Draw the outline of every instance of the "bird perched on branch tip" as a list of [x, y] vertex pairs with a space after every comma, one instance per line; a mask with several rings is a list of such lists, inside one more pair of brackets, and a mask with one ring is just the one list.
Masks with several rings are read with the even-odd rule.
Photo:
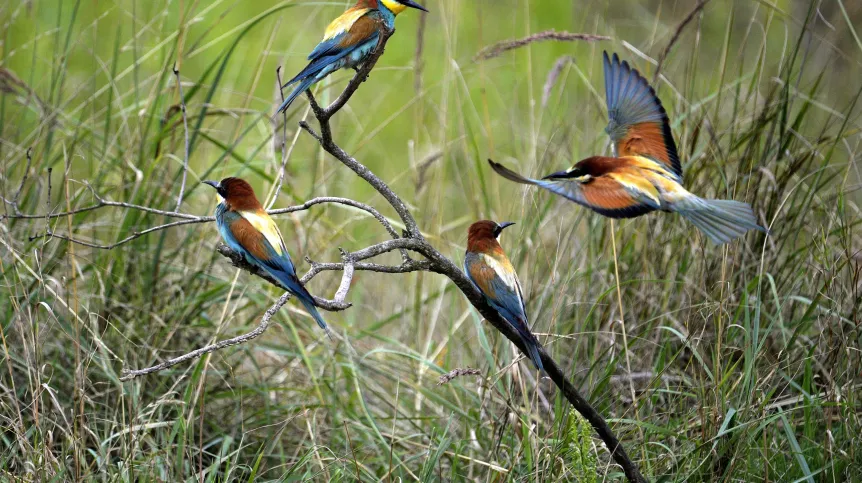
[[539, 370], [544, 370], [539, 350], [540, 344], [528, 325], [525, 303], [520, 283], [513, 266], [500, 245], [498, 238], [504, 229], [514, 224], [510, 222], [498, 223], [488, 220], [484, 220], [471, 224], [468, 233], [468, 241], [464, 264], [465, 273], [489, 303], [517, 332], [527, 350], [527, 355]]
[[326, 322], [318, 311], [316, 302], [297, 276], [294, 265], [287, 250], [282, 236], [275, 222], [266, 212], [256, 196], [251, 186], [243, 179], [232, 177], [219, 181], [203, 181], [216, 190], [221, 200], [216, 209], [215, 217], [220, 235], [226, 244], [233, 250], [241, 254], [247, 262], [261, 269], [275, 279], [285, 289], [298, 299], [319, 325], [329, 334]]
[[342, 68], [358, 68], [367, 58], [377, 45], [384, 26], [389, 29], [394, 29], [395, 17], [408, 7], [428, 12], [426, 8], [412, 0], [357, 0], [356, 4], [330, 23], [325, 32], [323, 39], [307, 58], [310, 62], [306, 68], [281, 87], [285, 88], [294, 84], [298, 84], [279, 107], [277, 113], [285, 111], [299, 95], [333, 72]]
[[611, 57], [604, 53], [605, 88], [609, 119], [606, 130], [614, 144], [614, 156], [595, 156], [582, 160], [569, 169], [548, 175], [541, 179], [529, 179], [489, 159], [492, 169], [505, 178], [518, 183], [536, 185], [610, 218], [634, 218], [656, 210], [678, 213], [691, 222], [715, 244], [727, 243], [752, 230], [767, 232], [758, 222], [751, 206], [746, 203], [730, 200], [702, 199], [683, 188], [682, 169], [667, 114], [654, 90], [643, 77], [615, 54]]

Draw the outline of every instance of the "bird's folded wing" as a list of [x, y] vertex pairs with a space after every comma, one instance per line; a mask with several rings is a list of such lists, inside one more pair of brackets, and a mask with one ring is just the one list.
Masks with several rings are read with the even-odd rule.
[[253, 213], [241, 212], [241, 217], [231, 223], [228, 230], [237, 242], [260, 264], [285, 273], [291, 277], [295, 277], [295, 267], [285, 247], [281, 235], [272, 219], [264, 213], [263, 216]]
[[465, 262], [468, 276], [498, 311], [508, 319], [526, 321], [526, 312], [519, 282], [515, 273], [508, 260], [501, 261], [488, 255], [482, 254], [475, 254], [473, 259], [469, 259]]
[[327, 56], [335, 55], [347, 51], [366, 40], [372, 39], [377, 33], [377, 24], [379, 20], [377, 15], [369, 15], [375, 9], [363, 8], [352, 8], [347, 11], [329, 25], [321, 42], [308, 56], [308, 60], [315, 60]]
[[605, 86], [609, 120], [606, 130], [614, 143], [617, 156], [643, 156], [665, 164], [677, 177], [682, 178], [682, 171], [675, 143], [670, 129], [668, 116], [654, 90], [645, 79], [625, 61], [621, 62], [616, 54], [611, 58], [604, 52], [604, 66]]

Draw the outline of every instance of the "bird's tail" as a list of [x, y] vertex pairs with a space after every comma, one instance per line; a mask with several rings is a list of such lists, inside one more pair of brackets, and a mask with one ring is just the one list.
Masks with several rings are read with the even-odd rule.
[[[279, 114], [288, 109], [295, 99], [313, 85], [317, 81], [316, 76], [308, 76], [310, 77], [305, 77], [278, 108], [276, 114]], [[291, 85], [289, 83], [284, 86]]]
[[544, 371], [543, 365], [539, 349], [541, 346], [540, 342], [530, 330], [526, 323], [522, 322], [514, 326], [517, 332], [518, 332], [527, 350], [527, 355], [539, 371]]
[[320, 327], [326, 331], [329, 335], [329, 330], [326, 322], [320, 314], [314, 301], [309, 294], [309, 297], [301, 296], [297, 296], [297, 297], [304, 307], [311, 315]]
[[750, 205], [746, 203], [730, 200], [709, 200], [694, 197], [678, 205], [673, 208], [691, 222], [714, 243], [719, 244], [727, 243], [743, 235], [750, 230], [757, 230], [768, 233], [766, 229], [758, 224], [756, 217]]
[[523, 176], [505, 167], [504, 166], [489, 159], [488, 161], [493, 170], [503, 177], [511, 181], [523, 184], [530, 184], [534, 185], [539, 183], [536, 180], [530, 179]]

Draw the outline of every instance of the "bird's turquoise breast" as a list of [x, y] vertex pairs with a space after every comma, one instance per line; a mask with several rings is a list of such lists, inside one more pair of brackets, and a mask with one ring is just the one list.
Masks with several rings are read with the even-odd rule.
[[245, 250], [236, 239], [230, 229], [231, 224], [241, 217], [238, 213], [227, 210], [224, 204], [220, 203], [216, 209], [215, 216], [219, 232], [219, 233], [226, 244], [234, 251], [245, 254]]
[[357, 49], [350, 53], [347, 63], [349, 67], [354, 67], [363, 62], [374, 49], [378, 42], [378, 37], [376, 34], [372, 39], [363, 43]]

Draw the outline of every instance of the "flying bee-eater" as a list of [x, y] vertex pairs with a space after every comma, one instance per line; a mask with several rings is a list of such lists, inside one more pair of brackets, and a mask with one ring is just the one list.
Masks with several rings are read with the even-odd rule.
[[505, 228], [514, 224], [510, 222], [498, 223], [488, 220], [483, 220], [474, 223], [469, 227], [467, 247], [464, 264], [465, 273], [483, 295], [488, 303], [514, 328], [521, 338], [529, 357], [541, 372], [543, 367], [539, 351], [540, 343], [530, 329], [528, 322], [523, 294], [519, 280], [513, 266], [503, 250], [498, 240], [501, 233]]
[[557, 172], [540, 179], [527, 178], [490, 160], [491, 167], [501, 176], [519, 183], [536, 185], [610, 218], [634, 218], [656, 210], [678, 213], [691, 222], [715, 244], [728, 243], [753, 229], [767, 232], [759, 223], [750, 205], [739, 201], [702, 199], [683, 188], [682, 169], [667, 114], [655, 92], [643, 76], [615, 54], [611, 59], [605, 51], [604, 58], [605, 89], [609, 120], [606, 130], [614, 145], [614, 157], [594, 156], [580, 161], [569, 170]]
[[299, 83], [296, 87], [279, 107], [277, 113], [286, 110], [296, 98], [312, 86], [333, 72], [342, 68], [353, 68], [357, 70], [377, 45], [384, 24], [388, 29], [394, 29], [395, 17], [409, 7], [427, 12], [426, 8], [411, 0], [358, 0], [356, 4], [330, 23], [325, 32], [323, 39], [308, 57], [309, 63], [307, 67], [285, 84], [282, 88]]
[[297, 298], [318, 324], [322, 328], [328, 332], [327, 325], [317, 309], [317, 305], [312, 296], [303, 285], [296, 274], [295, 268], [278, 227], [259, 202], [251, 186], [243, 179], [232, 177], [217, 181], [203, 181], [216, 190], [221, 200], [216, 209], [215, 216], [219, 232], [225, 243], [233, 250], [243, 255], [246, 261], [263, 270], [276, 280], [285, 289]]

